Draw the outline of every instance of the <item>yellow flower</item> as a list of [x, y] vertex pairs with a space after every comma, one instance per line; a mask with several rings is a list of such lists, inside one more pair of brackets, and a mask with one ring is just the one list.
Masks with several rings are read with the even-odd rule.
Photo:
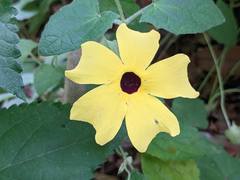
[[70, 119], [87, 122], [93, 125], [96, 130], [95, 140], [98, 144], [103, 145], [112, 140], [119, 130], [125, 117], [125, 119], [128, 135], [134, 147], [141, 152], [145, 152], [152, 139], [160, 132], [164, 132], [168, 133], [172, 136], [177, 136], [180, 132], [179, 124], [174, 114], [160, 101], [155, 97], [168, 98], [182, 97], [193, 98], [199, 97], [199, 93], [194, 90], [189, 82], [187, 72], [187, 67], [190, 61], [187, 55], [181, 54], [176, 55], [151, 65], [150, 64], [155, 54], [159, 47], [160, 34], [153, 30], [147, 33], [143, 33], [131, 30], [125, 24], [121, 24], [117, 30], [116, 35], [120, 54], [120, 58], [110, 50], [97, 42], [90, 41], [85, 43], [81, 46], [82, 50], [82, 54], [80, 62], [76, 68], [65, 72], [66, 77], [79, 84], [101, 84], [101, 85], [87, 93], [74, 103], [70, 115]]

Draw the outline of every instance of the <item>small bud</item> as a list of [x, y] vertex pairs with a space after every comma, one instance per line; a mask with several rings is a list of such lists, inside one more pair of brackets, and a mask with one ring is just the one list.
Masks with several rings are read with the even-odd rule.
[[240, 127], [239, 127], [233, 122], [232, 126], [228, 129], [225, 131], [225, 136], [234, 144], [240, 144]]

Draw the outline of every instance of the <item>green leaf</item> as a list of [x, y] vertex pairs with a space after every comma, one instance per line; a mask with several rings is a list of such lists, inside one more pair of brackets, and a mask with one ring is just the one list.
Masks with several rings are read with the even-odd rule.
[[232, 47], [233, 46], [237, 43], [238, 35], [239, 34], [237, 21], [234, 15], [233, 9], [228, 6], [223, 0], [218, 0], [217, 3], [217, 5], [220, 9], [225, 17], [226, 21], [225, 23], [212, 29], [208, 32], [212, 38], [219, 42], [220, 43], [224, 44], [224, 45]]
[[207, 116], [204, 104], [201, 100], [197, 99], [194, 100], [190, 99], [179, 98], [174, 100], [172, 109], [174, 113], [177, 117], [180, 123], [180, 127], [181, 131], [180, 135], [173, 137], [165, 133], [161, 133], [156, 136], [153, 141], [150, 145], [146, 153], [159, 158], [163, 160], [187, 160], [201, 157], [207, 154], [213, 154], [219, 151], [218, 147], [209, 142], [206, 138], [201, 135], [197, 129], [192, 126], [202, 127], [206, 128], [207, 122]]
[[24, 100], [25, 96], [22, 88], [23, 84], [23, 82], [20, 73], [22, 69], [18, 62], [17, 63], [17, 58], [21, 56], [21, 54], [18, 48], [17, 49], [17, 44], [19, 41], [18, 35], [16, 33], [18, 30], [17, 26], [14, 25], [9, 23], [13, 15], [13, 9], [9, 6], [10, 4], [5, 1], [2, 1], [0, 7], [0, 11], [1, 9], [0, 16], [0, 87]]
[[[2, 88], [11, 93], [22, 99], [25, 99], [25, 95], [22, 89], [23, 83], [22, 79], [20, 75], [20, 74], [13, 70], [9, 68], [2, 67], [2, 65], [0, 62], [0, 88]], [[1, 58], [0, 61], [2, 61]], [[18, 67], [18, 64], [17, 65]]]
[[161, 159], [164, 160], [187, 160], [203, 156], [207, 154], [213, 154], [218, 151], [218, 149], [204, 138], [198, 131], [197, 129], [191, 127], [185, 126], [181, 126], [181, 134], [175, 137], [171, 137], [170, 135], [163, 133], [158, 134], [154, 139], [150, 145], [146, 153]]
[[119, 51], [117, 41], [115, 40], [111, 41], [105, 38], [103, 38], [102, 44], [112, 50], [115, 54], [119, 55]]
[[15, 8], [11, 7], [11, 1], [7, 0], [1, 0], [0, 7], [0, 21], [6, 23], [7, 23], [11, 20], [13, 16], [17, 14], [17, 12]]
[[204, 102], [202, 100], [198, 99], [190, 99], [178, 98], [173, 101], [172, 110], [177, 117], [180, 122], [180, 123], [184, 123], [190, 126], [192, 126], [202, 128], [207, 128], [208, 124], [207, 115], [208, 117]]
[[46, 64], [42, 64], [35, 72], [34, 77], [34, 85], [38, 94], [41, 95], [45, 93], [47, 91], [49, 91], [56, 87], [56, 86], [60, 84], [60, 83], [63, 79], [64, 78], [64, 74], [62, 70], [56, 68], [51, 65]]
[[87, 41], [94, 40], [99, 40], [104, 34], [112, 25], [114, 20], [119, 16], [111, 11], [100, 12], [98, 2], [97, 0], [90, 0], [86, 1], [78, 0], [74, 0], [71, 4], [67, 5], [59, 10], [56, 14], [51, 17], [44, 30], [41, 36], [39, 47], [39, 53], [43, 55], [55, 55], [74, 50], [80, 48], [81, 44]]
[[232, 157], [224, 151], [221, 151], [221, 152], [213, 156], [206, 156], [198, 160], [197, 163], [201, 173], [200, 174], [201, 179], [206, 180], [239, 180], [240, 178], [240, 173], [239, 169], [240, 165], [240, 160]]
[[188, 34], [204, 32], [215, 26], [222, 24], [224, 21], [224, 17], [221, 12], [217, 7], [212, 0], [181, 0], [183, 1], [177, 0], [154, 0], [151, 6], [144, 11], [140, 21], [145, 22], [153, 24], [156, 28], [162, 28], [171, 32], [175, 34]]
[[137, 171], [133, 171], [131, 174], [131, 176], [130, 180], [145, 180], [145, 179], [142, 173], [141, 173]]
[[164, 161], [146, 154], [141, 157], [142, 166], [144, 174], [148, 180], [199, 180], [199, 170], [197, 166], [195, 161], [191, 160], [185, 161]]
[[[123, 10], [125, 17], [128, 17], [135, 13], [135, 12], [139, 10], [139, 7], [134, 0], [121, 0], [120, 2], [123, 9]], [[116, 13], [118, 13], [118, 10], [116, 4], [115, 5], [115, 0], [99, 0], [100, 9], [102, 12], [105, 11], [112, 11]]]
[[34, 42], [34, 41], [26, 39], [21, 39], [18, 45], [22, 55], [21, 55], [20, 59], [23, 60], [25, 60], [28, 56], [29, 55], [30, 55], [33, 49], [37, 47], [37, 43]]
[[0, 180], [50, 180], [76, 180], [80, 179], [87, 180], [92, 178], [94, 169], [108, 157], [112, 153], [114, 149], [118, 147], [120, 143], [120, 139], [119, 137], [112, 142], [104, 146], [100, 146], [95, 143], [94, 133], [94, 128], [82, 122], [72, 121], [69, 120], [69, 114], [70, 108], [68, 105], [64, 105], [48, 103], [43, 103], [39, 104], [25, 105], [18, 107], [13, 107], [8, 110], [0, 110]]

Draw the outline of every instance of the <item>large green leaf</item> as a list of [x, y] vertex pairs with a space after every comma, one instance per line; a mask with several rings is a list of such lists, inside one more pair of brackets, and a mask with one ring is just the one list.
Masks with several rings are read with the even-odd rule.
[[86, 1], [78, 0], [74, 0], [72, 3], [60, 9], [56, 14], [51, 17], [44, 30], [41, 36], [39, 47], [40, 54], [45, 55], [55, 55], [80, 48], [80, 45], [86, 41], [93, 40], [99, 40], [104, 34], [112, 25], [114, 20], [119, 16], [111, 11], [100, 12], [99, 5], [97, 0], [90, 0]]
[[34, 74], [34, 85], [39, 95], [41, 95], [45, 93], [47, 91], [49, 91], [56, 87], [56, 86], [60, 84], [61, 80], [63, 80], [64, 76], [64, 74], [63, 70], [52, 66], [47, 64], [43, 64], [38, 68], [37, 68]]
[[162, 28], [171, 32], [175, 34], [185, 34], [198, 33], [203, 32], [215, 26], [222, 24], [224, 21], [224, 17], [221, 12], [217, 7], [212, 0], [157, 0], [153, 0], [152, 5], [144, 11], [140, 21], [144, 22], [148, 22], [152, 24], [158, 28]]
[[146, 154], [141, 157], [142, 166], [144, 174], [148, 180], [199, 180], [199, 170], [197, 166], [195, 161], [191, 160], [185, 161], [164, 161]]
[[218, 0], [217, 3], [217, 5], [221, 10], [226, 19], [226, 21], [225, 23], [210, 30], [209, 33], [213, 39], [214, 39], [220, 43], [222, 43], [227, 46], [234, 46], [237, 42], [238, 35], [239, 33], [237, 21], [234, 15], [233, 9], [228, 6], [223, 0]]
[[178, 98], [173, 101], [172, 110], [177, 117], [180, 122], [180, 123], [184, 123], [190, 126], [192, 126], [202, 128], [207, 128], [208, 124], [207, 115], [207, 111], [206, 109], [203, 101], [199, 99], [192, 99]]
[[150, 145], [146, 153], [159, 158], [163, 160], [187, 160], [203, 156], [207, 154], [213, 154], [218, 151], [216, 147], [211, 144], [197, 131], [197, 129], [186, 126], [181, 126], [181, 134], [175, 137], [171, 137], [170, 135], [163, 133], [161, 133], [155, 137], [153, 141]]
[[201, 171], [200, 176], [202, 180], [239, 180], [240, 178], [240, 173], [239, 169], [240, 165], [240, 160], [232, 157], [224, 151], [219, 151], [221, 152], [213, 156], [206, 156], [202, 158], [199, 159], [197, 163], [200, 170]]
[[16, 59], [22, 55], [17, 47], [17, 43], [19, 42], [19, 39], [16, 33], [19, 29], [14, 25], [9, 23], [10, 20], [11, 22], [11, 18], [13, 15], [13, 10], [6, 1], [2, 1], [0, 7], [0, 11], [1, 9], [0, 16], [0, 88], [2, 88], [11, 93], [14, 94], [20, 98], [24, 99], [25, 97], [24, 93], [22, 89], [23, 83], [21, 76], [18, 72], [21, 72], [21, 68]]
[[3, 180], [59, 180], [76, 180], [81, 179], [86, 180], [90, 179], [93, 175], [92, 173], [97, 166], [104, 161], [106, 157], [110, 155], [119, 144], [120, 138], [116, 138], [113, 142], [101, 147], [95, 143], [94, 134], [94, 128], [82, 122], [72, 121], [69, 120], [69, 106], [65, 105], [46, 103], [42, 103], [40, 104], [25, 105], [18, 107], [14, 107], [7, 110], [0, 110], [0, 179]]

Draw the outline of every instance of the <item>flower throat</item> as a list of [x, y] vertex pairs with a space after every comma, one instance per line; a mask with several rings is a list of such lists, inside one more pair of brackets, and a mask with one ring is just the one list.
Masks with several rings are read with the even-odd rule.
[[120, 84], [122, 91], [127, 92], [125, 93], [131, 94], [137, 92], [141, 84], [141, 80], [140, 77], [135, 74], [136, 73], [131, 72], [127, 72], [123, 74], [121, 80]]

